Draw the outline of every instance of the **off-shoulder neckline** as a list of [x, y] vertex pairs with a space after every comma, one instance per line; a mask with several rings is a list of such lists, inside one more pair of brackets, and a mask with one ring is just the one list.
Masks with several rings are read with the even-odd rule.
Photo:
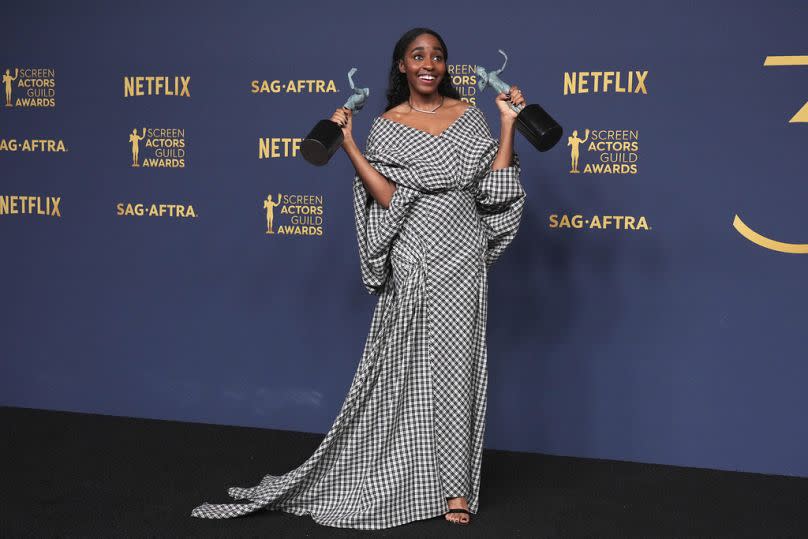
[[477, 107], [470, 105], [461, 113], [461, 115], [446, 127], [440, 134], [436, 135], [420, 129], [380, 116], [377, 117], [376, 120], [383, 120], [388, 122], [423, 134], [432, 138], [439, 138], [443, 136], [459, 123], [466, 115], [470, 110]]

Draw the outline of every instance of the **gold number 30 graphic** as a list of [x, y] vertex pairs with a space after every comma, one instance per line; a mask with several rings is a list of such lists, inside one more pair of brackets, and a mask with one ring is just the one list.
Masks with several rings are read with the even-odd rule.
[[[797, 244], [780, 242], [766, 237], [756, 232], [750, 228], [742, 221], [740, 217], [736, 214], [733, 221], [734, 228], [744, 237], [750, 241], [760, 246], [768, 249], [785, 253], [798, 254], [808, 254], [808, 244]], [[764, 66], [808, 66], [808, 55], [802, 56], [767, 56], [764, 62]], [[789, 121], [789, 123], [808, 123], [808, 101], [803, 106]]]

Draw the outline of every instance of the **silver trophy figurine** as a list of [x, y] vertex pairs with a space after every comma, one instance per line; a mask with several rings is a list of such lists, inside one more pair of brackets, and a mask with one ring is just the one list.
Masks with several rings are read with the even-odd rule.
[[[517, 120], [517, 128], [538, 150], [543, 152], [552, 148], [560, 139], [562, 135], [562, 128], [543, 108], [536, 104], [531, 104], [523, 107], [509, 103], [510, 108], [518, 113]], [[478, 78], [478, 87], [481, 92], [489, 85], [499, 93], [508, 93], [511, 85], [504, 82], [497, 76], [504, 71], [507, 61], [507, 54], [499, 48], [498, 52], [505, 57], [504, 63], [498, 70], [488, 71], [480, 65], [476, 66], [476, 74]]]
[[[343, 142], [344, 137], [340, 126], [331, 120], [323, 119], [317, 123], [301, 143], [301, 153], [306, 160], [314, 165], [321, 166], [327, 163]], [[369, 88], [357, 88], [352, 78], [358, 68], [352, 68], [348, 73], [348, 80], [353, 93], [342, 107], [355, 113], [362, 109], [370, 93]]]

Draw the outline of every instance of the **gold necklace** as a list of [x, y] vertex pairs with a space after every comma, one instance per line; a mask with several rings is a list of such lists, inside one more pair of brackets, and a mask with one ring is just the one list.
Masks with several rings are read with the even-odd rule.
[[424, 110], [413, 107], [408, 97], [408, 103], [412, 110], [418, 111], [418, 112], [434, 114], [436, 110], [442, 106], [444, 102], [444, 96], [441, 96], [441, 103], [436, 107], [430, 111], [428, 110]]

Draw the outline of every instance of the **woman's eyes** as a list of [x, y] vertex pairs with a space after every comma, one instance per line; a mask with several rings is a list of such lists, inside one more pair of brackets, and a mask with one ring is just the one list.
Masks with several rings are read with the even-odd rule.
[[[442, 56], [438, 55], [433, 56], [433, 60], [437, 61], [441, 61], [442, 60]], [[413, 58], [416, 60], [422, 59], [424, 57], [423, 56], [419, 54], [415, 54]]]

